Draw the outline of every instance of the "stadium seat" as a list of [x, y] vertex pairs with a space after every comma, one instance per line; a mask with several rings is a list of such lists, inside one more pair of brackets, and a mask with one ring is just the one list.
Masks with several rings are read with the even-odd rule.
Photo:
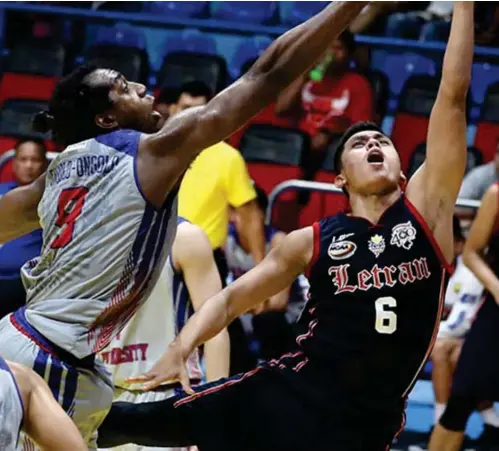
[[47, 101], [49, 100], [56, 85], [58, 80], [58, 77], [46, 77], [34, 75], [5, 72], [0, 81], [0, 104], [9, 99], [33, 99]]
[[214, 37], [207, 33], [202, 32], [196, 29], [188, 28], [177, 34], [170, 34], [165, 41], [163, 48], [163, 54], [167, 56], [171, 53], [180, 52], [190, 52], [211, 55], [218, 55], [216, 41]]
[[279, 2], [279, 8], [281, 23], [293, 26], [305, 21], [322, 10], [330, 2], [322, 1], [295, 1], [291, 2]]
[[158, 77], [158, 85], [160, 88], [173, 87], [177, 87], [187, 82], [195, 80], [204, 81], [214, 92], [218, 92], [225, 87], [227, 78], [227, 70], [225, 60], [219, 56], [185, 52], [175, 52], [167, 55], [164, 59]]
[[14, 73], [28, 74], [47, 77], [61, 77], [65, 70], [66, 56], [66, 51], [63, 45], [48, 39], [39, 39], [37, 40], [24, 40], [16, 43], [10, 51], [5, 63], [4, 71]]
[[[34, 115], [41, 110], [47, 109], [48, 105], [47, 102], [32, 100], [18, 100], [10, 99], [3, 103], [0, 109], [0, 136], [17, 136], [34, 135], [31, 126]], [[36, 134], [39, 138], [44, 139], [47, 137], [41, 134]]]
[[126, 23], [117, 23], [116, 25], [111, 27], [105, 26], [101, 26], [96, 29], [96, 37], [94, 43], [99, 44], [112, 45], [130, 47], [135, 47], [141, 49], [145, 49], [145, 36], [141, 30]]
[[475, 141], [475, 146], [482, 150], [483, 158], [483, 162], [486, 163], [494, 159], [499, 138], [499, 81], [489, 86], [486, 92], [485, 98], [481, 108], [480, 119], [477, 126]]
[[409, 168], [409, 160], [411, 155], [418, 145], [425, 142], [428, 128], [429, 118], [438, 90], [439, 81], [437, 77], [421, 75], [415, 75], [408, 79], [400, 95], [398, 109], [394, 121], [391, 138], [400, 155], [403, 172], [407, 172]]
[[426, 56], [410, 52], [405, 53], [387, 53], [382, 61], [380, 66], [376, 65], [376, 69], [388, 75], [391, 93], [398, 96], [409, 77], [421, 74], [434, 76], [437, 71], [437, 66], [434, 60]]
[[135, 47], [131, 47], [119, 45], [111, 45], [104, 44], [91, 46], [87, 51], [84, 58], [90, 63], [103, 67], [113, 69], [121, 73], [129, 80], [147, 84], [149, 73], [149, 65], [147, 53], [142, 49]]
[[270, 37], [263, 35], [258, 35], [247, 39], [243, 40], [234, 53], [233, 57], [229, 63], [229, 73], [232, 79], [236, 79], [241, 76], [246, 65], [250, 62], [254, 62], [273, 41]]
[[212, 1], [210, 4], [211, 15], [213, 18], [230, 21], [237, 21], [247, 23], [251, 23], [260, 24], [270, 22], [274, 17], [277, 9], [275, 1], [258, 2], [244, 1]]
[[[302, 175], [302, 170], [300, 166], [303, 157], [309, 146], [309, 137], [299, 131], [266, 125], [256, 124], [248, 128], [241, 141], [241, 152], [247, 162], [248, 170], [255, 183], [263, 189], [267, 194], [271, 193], [278, 184], [291, 179], [300, 179]], [[290, 191], [280, 195], [273, 210], [272, 223], [288, 231], [296, 224], [298, 213], [296, 191]]]
[[487, 90], [490, 85], [499, 81], [499, 66], [491, 64], [487, 62], [474, 63], [472, 67], [472, 75], [471, 90], [474, 102], [480, 105], [483, 101]]
[[161, 15], [173, 17], [195, 17], [204, 16], [208, 2], [204, 1], [148, 1], [144, 3], [144, 11], [157, 15]]
[[389, 95], [389, 82], [388, 78], [386, 74], [378, 70], [370, 70], [363, 74], [370, 82], [373, 90], [375, 107], [374, 109], [376, 117], [375, 119], [376, 123], [381, 124], [382, 121], [386, 114]]
[[141, 1], [102, 1], [100, 2], [94, 2], [98, 4], [95, 9], [106, 11], [111, 11], [133, 13], [138, 13], [142, 12], [143, 2]]

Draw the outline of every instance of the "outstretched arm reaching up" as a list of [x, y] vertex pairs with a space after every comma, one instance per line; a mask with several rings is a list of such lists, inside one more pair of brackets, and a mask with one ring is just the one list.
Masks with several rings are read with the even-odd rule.
[[166, 195], [196, 156], [204, 149], [224, 139], [242, 126], [268, 104], [276, 100], [281, 91], [289, 85], [316, 62], [332, 42], [349, 24], [357, 15], [367, 2], [347, 2], [335, 1], [315, 16], [281, 36], [268, 48], [245, 75], [210, 101], [207, 105], [190, 109], [171, 118], [157, 134], [145, 135], [140, 145], [138, 164], [139, 180], [148, 198], [156, 204], [161, 205]]
[[466, 98], [470, 83], [474, 41], [474, 2], [455, 2], [450, 35], [444, 58], [441, 82], [436, 101], [431, 114], [427, 139], [427, 153], [425, 162], [408, 183], [407, 192], [408, 197], [425, 219], [435, 236], [447, 260], [451, 262], [453, 257], [452, 226], [452, 218], [458, 193], [464, 176], [466, 164]]

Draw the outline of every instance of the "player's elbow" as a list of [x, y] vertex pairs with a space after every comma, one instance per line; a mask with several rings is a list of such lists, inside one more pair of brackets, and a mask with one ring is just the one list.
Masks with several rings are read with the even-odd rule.
[[453, 105], [459, 106], [464, 111], [466, 107], [467, 96], [471, 81], [471, 74], [467, 76], [465, 75], [452, 74], [452, 75], [443, 78], [441, 84], [438, 95], [441, 98], [445, 99]]
[[468, 244], [466, 244], [463, 250], [462, 256], [462, 260], [465, 266], [466, 266], [472, 270], [473, 265], [475, 257], [477, 256], [477, 251], [474, 249]]

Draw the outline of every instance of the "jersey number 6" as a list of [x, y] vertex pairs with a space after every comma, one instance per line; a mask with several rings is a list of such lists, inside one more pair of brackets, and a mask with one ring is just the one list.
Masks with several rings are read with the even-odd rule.
[[387, 296], [389, 297], [382, 297], [378, 298], [375, 302], [375, 309], [376, 313], [375, 328], [378, 333], [383, 334], [392, 334], [396, 331], [397, 327], [397, 316], [395, 312], [387, 309], [388, 308], [394, 308], [397, 306], [397, 302], [395, 298]]
[[72, 241], [75, 223], [77, 219], [80, 215], [87, 195], [89, 190], [85, 187], [77, 187], [62, 190], [59, 196], [58, 203], [58, 215], [55, 224], [62, 229], [58, 235], [53, 241], [51, 245], [51, 249], [56, 249], [63, 248]]

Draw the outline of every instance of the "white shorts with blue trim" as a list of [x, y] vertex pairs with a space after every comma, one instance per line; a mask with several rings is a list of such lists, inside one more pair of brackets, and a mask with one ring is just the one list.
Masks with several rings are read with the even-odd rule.
[[[113, 396], [113, 388], [107, 371], [102, 363], [92, 358], [80, 360], [62, 350], [47, 340], [28, 323], [24, 315], [24, 308], [0, 320], [0, 355], [7, 360], [17, 362], [31, 368], [41, 376], [47, 383], [56, 399], [73, 420], [80, 431], [90, 450], [96, 450], [97, 430], [111, 407]], [[33, 449], [32, 445], [25, 445], [24, 449], [28, 450]]]

